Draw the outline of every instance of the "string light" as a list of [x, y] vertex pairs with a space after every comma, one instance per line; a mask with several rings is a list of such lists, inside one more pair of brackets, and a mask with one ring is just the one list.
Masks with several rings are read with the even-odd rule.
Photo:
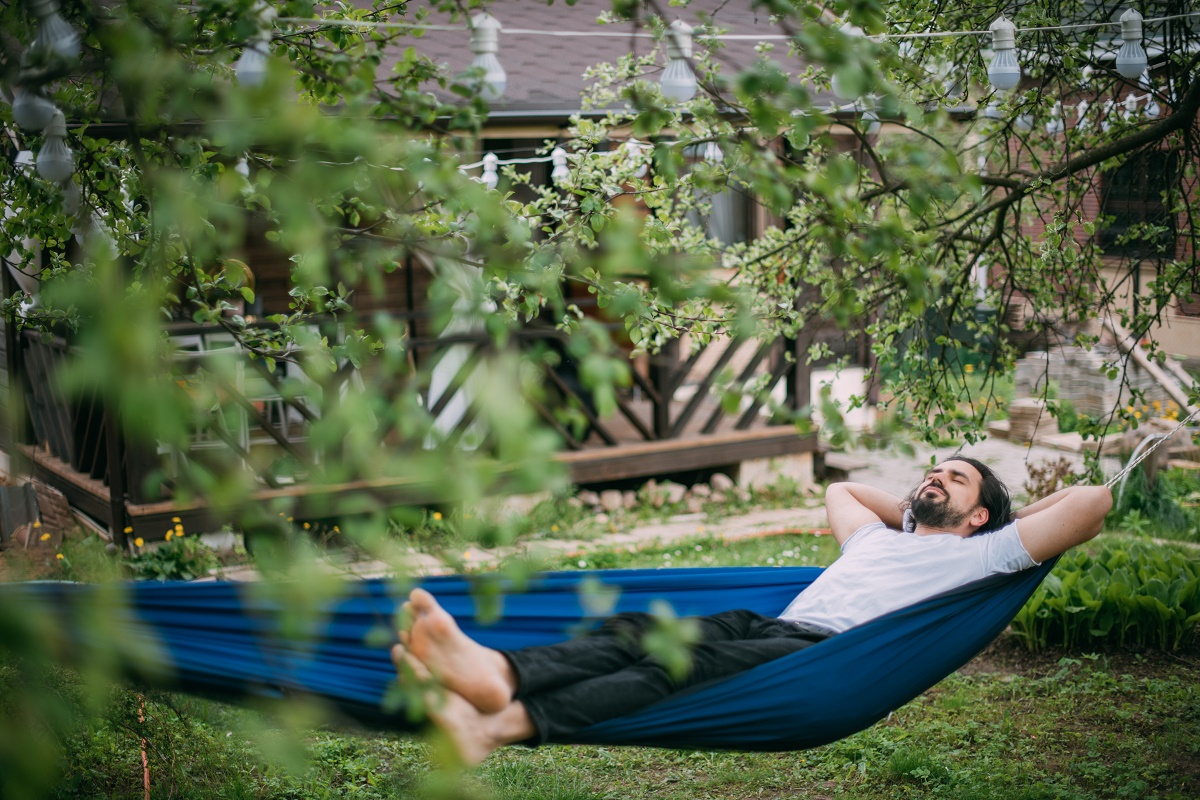
[[987, 72], [990, 84], [998, 90], [1011, 90], [1017, 87], [1021, 78], [1021, 68], [1015, 57], [1015, 26], [1006, 18], [1002, 16], [996, 19], [989, 28], [992, 33], [995, 54]]
[[31, 131], [41, 131], [48, 125], [57, 109], [54, 104], [37, 90], [20, 87], [16, 87], [14, 91], [14, 99], [12, 105], [13, 121], [23, 129]]
[[1116, 57], [1115, 64], [1118, 73], [1130, 81], [1139, 78], [1147, 68], [1148, 62], [1147, 55], [1141, 43], [1143, 18], [1141, 14], [1131, 7], [1120, 17], [1121, 33], [1123, 44]]
[[70, 149], [65, 143], [66, 129], [65, 118], [61, 111], [56, 110], [45, 130], [44, 142], [36, 158], [37, 173], [46, 180], [60, 184], [70, 178], [74, 171], [74, 157]]
[[265, 80], [268, 69], [269, 45], [271, 38], [271, 29], [278, 13], [276, 9], [261, 0], [256, 0], [253, 10], [259, 24], [259, 30], [245, 47], [235, 66], [235, 74], [239, 83], [244, 86], [253, 87], [261, 86]]
[[498, 184], [498, 172], [499, 158], [494, 154], [489, 152], [485, 154], [482, 160], [483, 170], [480, 180], [488, 189], [495, 189]]
[[668, 62], [660, 82], [660, 88], [663, 96], [676, 102], [687, 102], [697, 93], [697, 80], [688, 62], [693, 52], [693, 27], [684, 21], [676, 19], [668, 27], [665, 43]]
[[570, 178], [570, 172], [567, 165], [567, 152], [561, 147], [555, 147], [550, 154], [550, 159], [553, 165], [551, 176], [551, 180], [557, 185], [561, 185], [567, 182]]
[[[839, 76], [836, 73], [831, 80], [831, 89], [835, 96], [842, 100], [852, 100], [856, 99], [856, 95], [849, 90], [845, 88]], [[842, 34], [848, 37], [855, 38], [860, 38], [864, 36], [864, 32], [862, 28], [849, 23], [845, 23], [838, 29]]]
[[718, 165], [722, 163], [724, 159], [724, 154], [717, 142], [711, 141], [705, 144], [703, 154], [703, 158], [705, 162], [711, 165]]
[[29, 64], [38, 64], [48, 62], [73, 63], [80, 57], [81, 46], [78, 34], [59, 14], [54, 0], [34, 0], [31, 4], [33, 13], [39, 20], [37, 30], [34, 38], [25, 54], [25, 58]]
[[507, 84], [507, 75], [497, 57], [499, 33], [502, 29], [501, 23], [490, 14], [481, 13], [471, 17], [470, 40], [470, 49], [475, 55], [471, 67], [482, 72], [482, 81], [479, 89], [480, 97], [486, 101], [493, 102], [503, 97]]

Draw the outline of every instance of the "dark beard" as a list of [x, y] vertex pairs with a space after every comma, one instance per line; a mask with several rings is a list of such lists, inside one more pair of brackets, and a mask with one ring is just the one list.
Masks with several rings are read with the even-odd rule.
[[914, 492], [909, 498], [910, 507], [913, 513], [913, 518], [917, 524], [939, 530], [949, 530], [959, 527], [970, 515], [972, 511], [957, 511], [950, 506], [948, 497], [943, 494], [941, 497], [927, 497], [922, 493]]

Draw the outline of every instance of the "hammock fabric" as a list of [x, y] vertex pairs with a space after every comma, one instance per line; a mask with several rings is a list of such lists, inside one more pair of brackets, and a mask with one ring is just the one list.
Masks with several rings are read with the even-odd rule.
[[[792, 750], [820, 746], [866, 728], [922, 692], [976, 655], [1005, 628], [1053, 565], [1049, 563], [1014, 575], [995, 576], [858, 626], [815, 646], [716, 683], [700, 685], [638, 712], [576, 732], [570, 742], [688, 748], [724, 748], [746, 750]], [[280, 610], [246, 583], [141, 583], [130, 586], [127, 632], [157, 639], [160, 664], [173, 674], [172, 687], [197, 693], [282, 698], [299, 695], [322, 697], [362, 723], [385, 728], [411, 728], [404, 712], [386, 714], [380, 704], [395, 675], [387, 647], [366, 644], [371, 631], [390, 626], [399, 601], [388, 581], [349, 582], [308, 641], [282, 636]], [[647, 610], [653, 600], [668, 600], [678, 615], [704, 615], [737, 607], [773, 616], [820, 574], [821, 568], [707, 568], [548, 573], [536, 578], [524, 591], [504, 598], [502, 619], [494, 625], [476, 624], [472, 581], [458, 577], [434, 578], [422, 582], [473, 638], [494, 648], [512, 649], [564, 640], [589, 622], [580, 601], [581, 581], [595, 578], [621, 591], [615, 612]], [[19, 593], [38, 596], [64, 614], [65, 635], [87, 649], [88, 631], [72, 627], [70, 607], [86, 603], [94, 587], [59, 582], [19, 586]]]

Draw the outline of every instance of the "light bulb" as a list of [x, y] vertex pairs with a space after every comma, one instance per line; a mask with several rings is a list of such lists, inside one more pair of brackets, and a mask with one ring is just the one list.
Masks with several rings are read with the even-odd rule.
[[709, 141], [705, 146], [703, 153], [703, 157], [704, 161], [711, 165], [716, 165], [722, 163], [724, 159], [724, 155], [719, 145], [714, 141]]
[[566, 182], [570, 179], [570, 173], [567, 163], [567, 153], [562, 147], [555, 147], [551, 153], [551, 161], [553, 165], [551, 176], [552, 181], [556, 184], [562, 184]]
[[493, 102], [503, 97], [507, 86], [507, 75], [496, 55], [498, 48], [498, 36], [502, 28], [501, 23], [490, 14], [480, 13], [471, 18], [470, 39], [470, 49], [475, 55], [471, 67], [483, 73], [479, 91], [480, 97], [488, 102]]
[[62, 201], [63, 211], [69, 216], [74, 216], [79, 210], [81, 203], [81, 193], [80, 188], [74, 179], [72, 178], [67, 180], [63, 186]]
[[685, 102], [695, 96], [697, 89], [696, 78], [687, 60], [692, 56], [693, 48], [692, 37], [693, 27], [684, 21], [676, 19], [668, 27], [665, 43], [668, 62], [660, 81], [660, 88], [665, 98], [678, 102]]
[[481, 177], [481, 182], [489, 189], [495, 189], [498, 184], [498, 158], [494, 153], [490, 153], [485, 154], [482, 160], [483, 171]]
[[1081, 99], [1076, 106], [1076, 120], [1075, 129], [1078, 131], [1085, 131], [1091, 123], [1087, 117], [1088, 110], [1090, 106], [1089, 102], [1085, 99]]
[[881, 122], [876, 112], [869, 108], [862, 112], [860, 119], [860, 124], [865, 124], [865, 132], [869, 135], [874, 135], [878, 133], [881, 128]]
[[1120, 17], [1122, 45], [1116, 57], [1115, 65], [1118, 73], [1129, 80], [1138, 79], [1146, 69], [1148, 65], [1147, 55], [1142, 45], [1142, 15], [1131, 7]]
[[983, 115], [986, 119], [997, 121], [1004, 119], [1004, 115], [998, 102], [994, 100], [986, 106]]
[[1033, 117], [1029, 114], [1019, 114], [1015, 120], [1014, 123], [1017, 128], [1023, 131], [1028, 131], [1032, 130], [1033, 124]]
[[26, 63], [38, 64], [46, 61], [71, 63], [78, 59], [81, 51], [81, 46], [78, 34], [59, 14], [54, 0], [33, 0], [32, 7], [33, 13], [40, 19], [34, 38], [25, 54]]
[[1065, 123], [1062, 116], [1063, 108], [1061, 101], [1056, 101], [1052, 109], [1050, 120], [1045, 123], [1046, 132], [1051, 135], [1062, 134], [1065, 130]]
[[16, 87], [14, 91], [14, 99], [12, 105], [13, 120], [17, 125], [26, 130], [33, 131], [40, 131], [46, 128], [57, 109], [51, 101], [35, 90]]
[[235, 74], [239, 84], [250, 87], [262, 86], [267, 73], [268, 49], [266, 41], [260, 38], [248, 44], [243, 50], [241, 55], [235, 65]]
[[1017, 88], [1021, 78], [1021, 69], [1015, 55], [1015, 26], [1001, 15], [989, 27], [993, 37], [994, 57], [988, 68], [989, 82], [998, 90], [1009, 90]]
[[60, 183], [70, 178], [74, 171], [74, 156], [65, 143], [66, 130], [65, 119], [61, 111], [56, 111], [50, 123], [46, 128], [44, 141], [36, 159], [37, 172], [43, 178], [51, 182]]

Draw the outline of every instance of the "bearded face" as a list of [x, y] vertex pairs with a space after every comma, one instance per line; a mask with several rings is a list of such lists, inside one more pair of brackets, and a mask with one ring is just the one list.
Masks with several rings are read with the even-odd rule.
[[936, 479], [929, 479], [914, 489], [907, 498], [915, 522], [926, 527], [939, 530], [951, 530], [957, 528], [973, 513], [974, 509], [956, 507], [945, 487]]

